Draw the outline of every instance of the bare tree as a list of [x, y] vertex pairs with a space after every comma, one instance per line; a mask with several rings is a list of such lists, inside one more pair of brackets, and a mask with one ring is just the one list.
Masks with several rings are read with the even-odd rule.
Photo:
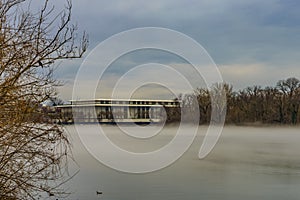
[[285, 80], [282, 80], [278, 81], [277, 86], [280, 92], [282, 93], [280, 101], [281, 102], [280, 107], [279, 106], [281, 113], [281, 122], [289, 122], [293, 124], [297, 124], [298, 113], [300, 104], [299, 101], [300, 101], [299, 97], [300, 81], [296, 78], [292, 77]]
[[200, 123], [207, 123], [210, 121], [211, 111], [211, 100], [209, 90], [206, 88], [197, 88], [194, 92], [197, 98], [198, 104], [199, 104], [200, 114]]
[[211, 118], [211, 122], [215, 124], [224, 124], [222, 123], [226, 121], [225, 120], [227, 109], [227, 97], [231, 91], [231, 87], [228, 84], [224, 83], [216, 83], [212, 85], [210, 93], [212, 103], [211, 108], [212, 106]]
[[71, 3], [67, 0], [65, 8], [56, 14], [56, 9], [46, 0], [38, 12], [30, 12], [30, 8], [24, 9], [25, 0], [0, 0], [0, 124], [0, 199], [36, 199], [41, 192], [45, 192], [52, 196], [62, 194], [62, 190], [59, 186], [64, 176], [64, 162], [67, 157], [69, 146], [68, 138], [59, 126], [50, 122], [40, 108], [40, 103], [55, 95], [55, 87], [57, 83], [52, 77], [55, 61], [81, 57], [86, 50], [88, 42], [85, 33], [79, 41], [76, 37], [76, 26], [71, 24]]
[[[188, 113], [190, 112], [190, 108], [193, 102], [191, 97], [196, 97], [199, 105], [200, 113], [201, 114], [200, 121], [201, 124], [208, 124], [210, 121], [215, 122], [221, 121], [223, 115], [226, 111], [226, 123], [233, 123], [237, 124], [250, 123], [266, 123], [295, 124], [299, 123], [300, 99], [300, 81], [296, 78], [290, 78], [276, 82], [276, 86], [263, 88], [260, 86], [251, 86], [233, 93], [233, 88], [229, 84], [223, 83], [218, 83], [214, 84], [211, 90], [200, 88], [195, 90], [193, 95], [187, 96], [183, 99], [184, 107], [189, 108]], [[215, 113], [212, 113], [213, 107]], [[192, 108], [196, 108], [193, 105]]]

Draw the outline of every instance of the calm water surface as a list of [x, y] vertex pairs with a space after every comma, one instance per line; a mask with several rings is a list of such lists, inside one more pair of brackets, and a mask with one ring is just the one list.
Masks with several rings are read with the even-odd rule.
[[[66, 186], [72, 194], [68, 199], [91, 200], [95, 199], [110, 200], [177, 200], [194, 200], [198, 199], [209, 200], [251, 200], [255, 199], [264, 200], [287, 200], [300, 199], [300, 136], [299, 127], [288, 128], [284, 127], [225, 127], [218, 143], [210, 155], [203, 160], [199, 160], [197, 156], [207, 127], [200, 127], [198, 135], [190, 148], [180, 159], [170, 166], [156, 172], [145, 174], [128, 174], [116, 171], [105, 166], [92, 157], [82, 145], [76, 132], [74, 126], [65, 126], [72, 139], [74, 157], [77, 163], [73, 163], [70, 170], [79, 172]], [[123, 148], [137, 152], [144, 152], [157, 149], [170, 141], [176, 131], [176, 127], [167, 127], [158, 135], [148, 140], [136, 140], [125, 135], [115, 126], [105, 126], [106, 131], [112, 141]], [[94, 131], [95, 125], [83, 125], [79, 128], [94, 138]], [[96, 190], [103, 191], [102, 195], [96, 195]], [[100, 145], [102, 141], [95, 141]]]

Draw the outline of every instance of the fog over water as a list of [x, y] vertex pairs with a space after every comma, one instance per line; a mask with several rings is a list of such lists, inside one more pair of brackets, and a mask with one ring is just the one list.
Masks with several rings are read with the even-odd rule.
[[[200, 199], [207, 200], [211, 199], [216, 200], [251, 200], [255, 199], [266, 200], [299, 199], [300, 193], [300, 136], [299, 127], [243, 127], [229, 126], [225, 127], [217, 144], [209, 156], [202, 160], [197, 157], [207, 126], [200, 126], [197, 137], [187, 152], [178, 160], [170, 166], [155, 172], [144, 174], [131, 174], [119, 172], [103, 165], [92, 156], [88, 152], [81, 143], [73, 125], [65, 126], [71, 137], [73, 148], [73, 154], [77, 164], [72, 163], [70, 169], [71, 173], [79, 169], [79, 173], [65, 186], [72, 194], [68, 199], [137, 200], [149, 199], [154, 200], [180, 200], [184, 199], [196, 200]], [[123, 148], [135, 152], [146, 152], [155, 150], [167, 144], [173, 137], [176, 132], [177, 127], [167, 126], [156, 136], [148, 140], [138, 140], [125, 135], [117, 126], [104, 126], [105, 132], [114, 143]], [[95, 137], [95, 131], [96, 125], [81, 125], [80, 129], [85, 131], [91, 137]], [[97, 196], [96, 191], [103, 191], [102, 195]], [[100, 145], [102, 141], [94, 141]]]

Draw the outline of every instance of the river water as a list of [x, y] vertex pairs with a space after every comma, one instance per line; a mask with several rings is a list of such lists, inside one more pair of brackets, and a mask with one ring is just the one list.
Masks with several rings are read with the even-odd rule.
[[[207, 128], [206, 126], [200, 126], [197, 136], [190, 148], [181, 158], [171, 165], [161, 170], [145, 174], [130, 174], [116, 171], [102, 164], [89, 154], [81, 142], [73, 125], [65, 127], [71, 138], [73, 149], [73, 156], [76, 162], [70, 162], [70, 169], [71, 173], [79, 170], [77, 175], [64, 186], [71, 194], [67, 199], [94, 200], [92, 199], [113, 200], [194, 200], [198, 199], [209, 200], [251, 200], [255, 199], [264, 200], [295, 200], [300, 198], [300, 136], [299, 127], [247, 127], [229, 126], [225, 127], [217, 144], [211, 153], [203, 160], [198, 160], [198, 152]], [[106, 131], [112, 141], [117, 145], [132, 151], [144, 152], [161, 147], [171, 140], [177, 127], [165, 127], [162, 133], [152, 138], [151, 141], [143, 140], [137, 142], [121, 133], [117, 126], [105, 126]], [[83, 125], [79, 128], [94, 137], [92, 131], [95, 125]], [[95, 191], [103, 191], [102, 195], [97, 195]]]

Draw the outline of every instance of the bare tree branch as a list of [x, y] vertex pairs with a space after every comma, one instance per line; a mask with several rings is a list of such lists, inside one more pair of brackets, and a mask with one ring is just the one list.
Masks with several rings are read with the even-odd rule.
[[65, 8], [57, 13], [54, 7], [50, 5], [49, 0], [45, 1], [39, 12], [35, 13], [30, 12], [30, 7], [26, 11], [22, 7], [27, 0], [0, 0], [0, 116], [0, 199], [35, 199], [42, 192], [53, 195], [59, 195], [65, 192], [59, 187], [64, 180], [66, 164], [69, 148], [69, 140], [59, 125], [52, 123], [41, 107], [41, 103], [50, 97], [55, 96], [55, 88], [59, 83], [52, 78], [55, 61], [81, 57], [86, 50], [88, 43], [87, 35], [84, 33], [81, 39], [76, 38], [77, 27], [71, 24], [71, 15], [72, 3], [67, 0]]

